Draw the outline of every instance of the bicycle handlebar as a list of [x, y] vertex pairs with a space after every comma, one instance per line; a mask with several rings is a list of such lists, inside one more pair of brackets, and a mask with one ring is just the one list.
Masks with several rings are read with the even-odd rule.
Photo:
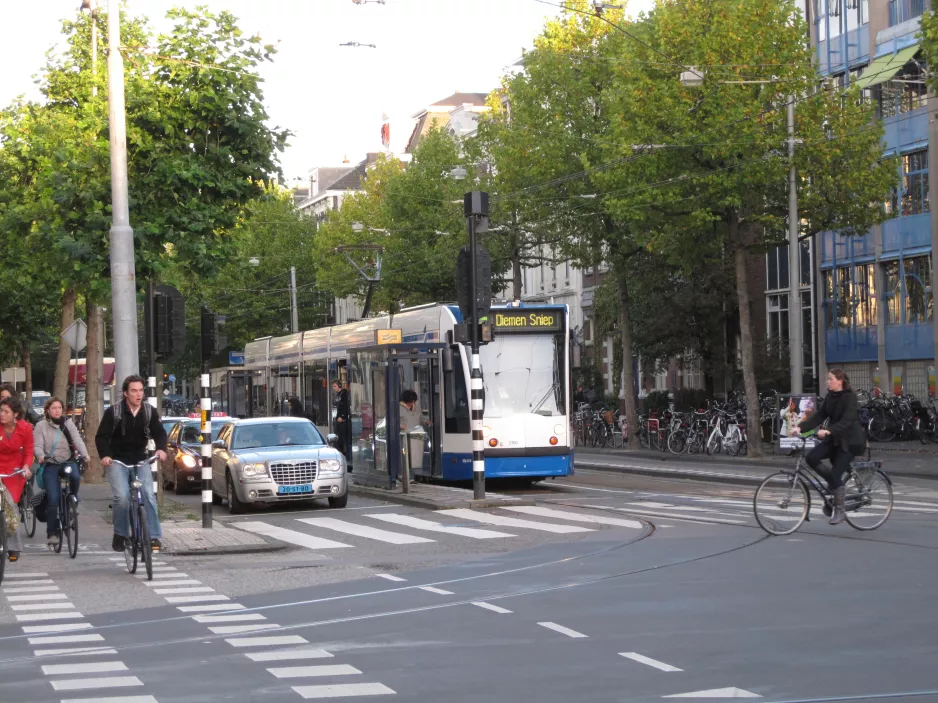
[[112, 459], [112, 463], [119, 464], [129, 469], [134, 468], [147, 464], [154, 464], [158, 461], [158, 457], [155, 455], [143, 461], [130, 465], [126, 463], [116, 459]]
[[26, 471], [25, 469], [21, 469], [9, 474], [0, 474], [0, 479], [6, 478], [10, 478], [17, 475], [25, 475]]

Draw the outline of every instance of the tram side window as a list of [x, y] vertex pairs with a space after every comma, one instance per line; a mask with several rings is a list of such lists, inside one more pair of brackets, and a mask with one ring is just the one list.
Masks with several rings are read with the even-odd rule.
[[328, 425], [329, 391], [326, 375], [326, 362], [314, 362], [306, 364], [304, 371], [304, 387], [303, 402], [306, 415], [316, 424]]
[[445, 374], [445, 431], [450, 434], [466, 434], [470, 432], [470, 415], [469, 398], [464, 370], [460, 358], [456, 355], [453, 371]]

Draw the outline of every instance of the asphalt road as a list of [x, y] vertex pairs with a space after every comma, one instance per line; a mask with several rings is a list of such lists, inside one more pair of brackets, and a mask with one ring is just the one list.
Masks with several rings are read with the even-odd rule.
[[[883, 527], [869, 534], [827, 525], [818, 515], [792, 537], [767, 537], [751, 518], [751, 487], [580, 469], [575, 477], [520, 491], [537, 498], [537, 506], [469, 513], [440, 513], [352, 499], [347, 510], [276, 511], [220, 518], [293, 541], [289, 550], [263, 556], [160, 557], [153, 585], [125, 573], [120, 556], [101, 548], [84, 550], [76, 561], [34, 549], [8, 568], [0, 599], [0, 701], [167, 702], [175, 701], [288, 701], [386, 696], [408, 701], [661, 701], [670, 696], [707, 700], [760, 697], [767, 702], [938, 700], [938, 611], [933, 602], [938, 577], [938, 482], [897, 480], [895, 513]], [[87, 516], [88, 543], [106, 545], [108, 527]]]

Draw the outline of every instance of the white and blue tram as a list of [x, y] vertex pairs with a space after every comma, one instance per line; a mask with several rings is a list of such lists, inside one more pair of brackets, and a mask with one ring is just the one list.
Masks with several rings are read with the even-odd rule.
[[[484, 425], [486, 476], [490, 478], [521, 477], [535, 480], [573, 474], [573, 458], [571, 424], [570, 333], [566, 305], [522, 305], [493, 308], [488, 321], [494, 325], [494, 340], [481, 348], [485, 395]], [[350, 390], [353, 436], [367, 435], [374, 419], [360, 379], [348, 362], [350, 350], [375, 346], [375, 330], [400, 328], [404, 344], [447, 342], [461, 316], [458, 307], [438, 304], [406, 309], [396, 314], [274, 338], [260, 338], [245, 346], [243, 368], [234, 382], [225, 372], [213, 377], [213, 390], [222, 411], [237, 402], [239, 415], [256, 417], [290, 414], [288, 399], [297, 397], [305, 412], [325, 435], [331, 431], [333, 414], [332, 381], [337, 380]], [[468, 384], [470, 363], [468, 346], [455, 344], [451, 371], [444, 371], [439, 353], [404, 366], [402, 387], [416, 390], [428, 435], [427, 450], [416, 475], [446, 481], [472, 480], [471, 441]]]

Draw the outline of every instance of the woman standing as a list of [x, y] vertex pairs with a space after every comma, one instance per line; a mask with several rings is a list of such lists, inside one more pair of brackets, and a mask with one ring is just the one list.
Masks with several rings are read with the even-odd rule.
[[44, 406], [44, 417], [35, 427], [35, 456], [39, 463], [45, 465], [42, 472], [43, 486], [47, 492], [47, 541], [50, 546], [58, 544], [60, 531], [58, 508], [60, 496], [60, 477], [67, 466], [72, 468], [69, 479], [71, 492], [77, 497], [79, 489], [81, 476], [75, 455], [87, 462], [89, 458], [88, 451], [73, 421], [65, 416], [63, 404], [59, 398], [51, 397]]
[[[34, 450], [33, 429], [31, 423], [16, 419], [22, 410], [20, 402], [15, 398], [5, 398], [0, 401], [0, 474], [10, 474], [21, 469], [25, 470], [25, 475], [17, 475], [2, 479], [7, 490], [3, 493], [5, 503], [4, 509], [14, 515], [18, 515], [18, 503], [27, 481], [30, 477]], [[9, 535], [9, 561], [17, 561], [22, 550], [22, 540], [18, 530]], [[0, 529], [6, 529], [6, 525], [0, 525]]]

